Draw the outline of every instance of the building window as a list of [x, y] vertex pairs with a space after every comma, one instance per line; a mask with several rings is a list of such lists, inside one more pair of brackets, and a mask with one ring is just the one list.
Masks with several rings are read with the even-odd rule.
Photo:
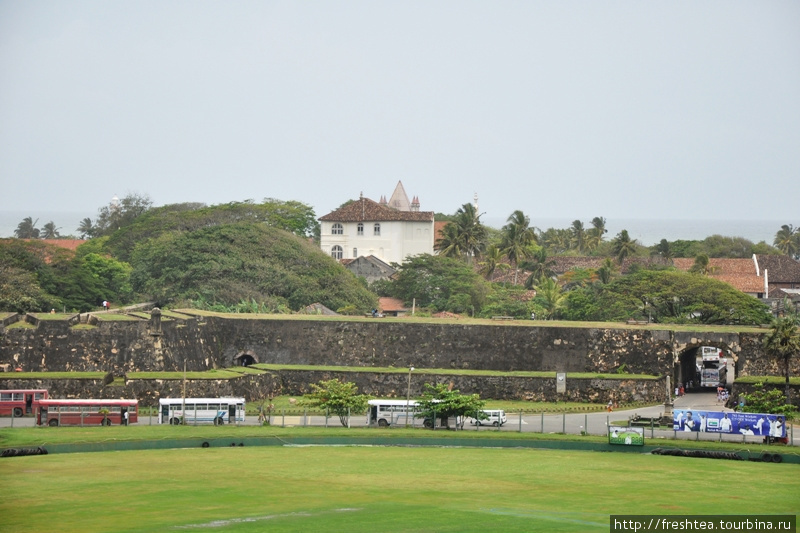
[[331, 235], [342, 235], [343, 233], [343, 227], [340, 223], [336, 223], [332, 225]]
[[358, 223], [357, 228], [357, 235], [362, 236], [364, 235], [364, 227], [363, 223]]
[[374, 224], [374, 236], [380, 236], [380, 225], [381, 224], [378, 223]]
[[353, 248], [353, 258], [357, 258], [358, 256], [357, 248]]
[[336, 245], [331, 248], [331, 257], [337, 260], [341, 260], [343, 257], [343, 250], [341, 246]]

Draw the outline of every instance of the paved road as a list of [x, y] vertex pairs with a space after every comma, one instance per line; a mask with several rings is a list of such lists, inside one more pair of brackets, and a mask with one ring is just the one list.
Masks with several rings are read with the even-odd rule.
[[[650, 407], [583, 414], [531, 414], [507, 413], [507, 423], [500, 428], [488, 426], [465, 426], [464, 431], [486, 431], [556, 433], [606, 435], [608, 424], [626, 426], [629, 418], [637, 415], [648, 418], [663, 416], [665, 408], [661, 405]], [[733, 434], [686, 432], [645, 428], [645, 439], [663, 438], [668, 439], [721, 441], [757, 444], [762, 442], [762, 436], [748, 436]], [[676, 399], [674, 409], [733, 412], [716, 401], [716, 393], [692, 393]], [[283, 415], [279, 412], [272, 415], [270, 422], [274, 426], [319, 426], [340, 427], [339, 417], [331, 417], [326, 420], [324, 416]], [[32, 416], [13, 420], [14, 427], [32, 427], [34, 423]], [[350, 427], [366, 427], [366, 415], [351, 416]], [[156, 417], [140, 416], [138, 425], [157, 424]], [[245, 425], [257, 425], [258, 421], [256, 416], [248, 416]], [[9, 427], [12, 419], [5, 417], [0, 419], [0, 427]], [[410, 419], [411, 424], [415, 427], [421, 427], [421, 419]], [[790, 438], [793, 445], [800, 446], [800, 434], [797, 439]]]

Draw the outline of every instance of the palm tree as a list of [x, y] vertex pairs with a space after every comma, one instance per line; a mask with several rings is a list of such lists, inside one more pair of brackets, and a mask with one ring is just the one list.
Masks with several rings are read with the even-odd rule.
[[488, 277], [490, 281], [494, 279], [494, 272], [499, 269], [499, 270], [510, 268], [506, 263], [502, 262], [503, 254], [497, 245], [492, 244], [487, 248], [483, 257], [483, 261], [480, 263], [481, 267], [480, 272], [483, 276]]
[[631, 256], [636, 250], [636, 245], [635, 241], [630, 239], [629, 235], [627, 230], [623, 229], [616, 237], [613, 242], [613, 250], [616, 256], [617, 261], [621, 265], [627, 257]]
[[481, 224], [473, 204], [464, 204], [456, 213], [454, 220], [445, 225], [442, 231], [442, 237], [437, 240], [436, 245], [442, 255], [455, 258], [466, 258], [467, 262], [471, 264], [473, 257], [479, 257], [485, 247], [487, 232], [486, 228]]
[[707, 254], [700, 254], [695, 257], [695, 261], [693, 265], [689, 270], [689, 272], [703, 275], [707, 275], [713, 272], [716, 269], [710, 265], [710, 260]]
[[552, 255], [557, 255], [569, 250], [570, 244], [570, 231], [567, 229], [562, 229], [550, 228], [541, 234], [540, 240], [545, 247], [548, 248]]
[[557, 282], [551, 278], [547, 277], [539, 280], [535, 287], [537, 298], [545, 309], [548, 318], [556, 318], [560, 309], [563, 307], [565, 296]]
[[531, 254], [530, 259], [521, 265], [523, 270], [532, 272], [524, 283], [527, 288], [531, 289], [537, 281], [545, 277], [551, 277], [554, 275], [553, 268], [556, 264], [555, 260], [548, 258], [547, 252], [545, 248], [539, 247], [536, 251]]
[[468, 263], [471, 263], [473, 257], [479, 257], [486, 247], [487, 231], [485, 226], [480, 223], [480, 215], [476, 213], [475, 206], [469, 203], [465, 203], [456, 213], [456, 222], [463, 245], [463, 250], [466, 255]]
[[616, 266], [613, 261], [609, 258], [605, 258], [603, 262], [601, 267], [597, 269], [597, 274], [600, 282], [604, 284], [608, 284], [612, 280], [614, 276], [617, 271]]
[[588, 231], [587, 249], [592, 250], [596, 249], [599, 246], [608, 230], [605, 228], [606, 220], [604, 217], [594, 217], [591, 222], [593, 227]]
[[80, 234], [83, 239], [87, 236], [92, 237], [95, 230], [91, 219], [87, 217], [82, 220], [77, 230]]
[[[795, 312], [788, 312], [785, 316], [777, 318], [773, 321], [771, 330], [765, 337], [763, 341], [764, 348], [768, 356], [778, 359], [784, 364], [785, 372], [785, 390], [786, 404], [790, 406], [790, 361], [793, 356], [797, 356], [800, 352], [800, 331], [798, 327], [800, 324], [800, 316]], [[790, 309], [790, 305], [787, 301], [785, 309]]]
[[26, 239], [35, 239], [39, 238], [40, 230], [35, 227], [38, 220], [34, 221], [31, 217], [25, 217], [18, 225], [14, 233], [17, 238]]
[[585, 248], [586, 240], [586, 232], [583, 223], [579, 220], [574, 220], [570, 229], [571, 233], [571, 242], [576, 249], [577, 249], [579, 253], [583, 254]]
[[453, 222], [449, 222], [441, 229], [441, 237], [436, 240], [436, 248], [442, 256], [454, 258], [461, 258], [463, 255], [463, 250], [461, 244], [460, 237], [457, 224]]
[[501, 230], [502, 235], [500, 247], [504, 255], [506, 255], [515, 268], [514, 285], [516, 285], [518, 276], [519, 266], [519, 262], [530, 256], [531, 252], [530, 245], [536, 243], [536, 236], [535, 229], [531, 227], [529, 218], [520, 210], [516, 210], [507, 218], [507, 223]]
[[61, 228], [57, 228], [55, 223], [52, 220], [44, 225], [41, 234], [41, 239], [57, 239], [60, 237], [59, 230]]
[[776, 233], [773, 245], [782, 252], [792, 257], [796, 257], [800, 252], [800, 228], [795, 229], [791, 224], [787, 225], [782, 225], [780, 230]]

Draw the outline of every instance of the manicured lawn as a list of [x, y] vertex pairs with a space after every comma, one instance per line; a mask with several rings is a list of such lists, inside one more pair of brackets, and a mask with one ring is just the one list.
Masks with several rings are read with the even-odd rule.
[[609, 514], [746, 514], [796, 514], [799, 505], [800, 467], [793, 465], [628, 454], [516, 449], [370, 447], [230, 447], [35, 456], [1, 459], [0, 468], [5, 494], [0, 500], [0, 531], [119, 532], [153, 532], [189, 530], [236, 532], [302, 531], [315, 532], [411, 532], [609, 531]]

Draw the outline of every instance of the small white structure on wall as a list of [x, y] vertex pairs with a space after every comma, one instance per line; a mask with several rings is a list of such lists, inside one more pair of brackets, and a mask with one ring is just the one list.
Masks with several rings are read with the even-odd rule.
[[379, 203], [362, 196], [358, 199], [326, 215], [319, 218], [321, 249], [335, 259], [354, 259], [361, 256], [374, 256], [387, 263], [401, 263], [408, 257], [423, 254], [433, 254], [434, 244], [434, 212], [419, 212], [419, 201], [416, 196], [410, 202], [400, 181], [388, 203], [383, 196]]

